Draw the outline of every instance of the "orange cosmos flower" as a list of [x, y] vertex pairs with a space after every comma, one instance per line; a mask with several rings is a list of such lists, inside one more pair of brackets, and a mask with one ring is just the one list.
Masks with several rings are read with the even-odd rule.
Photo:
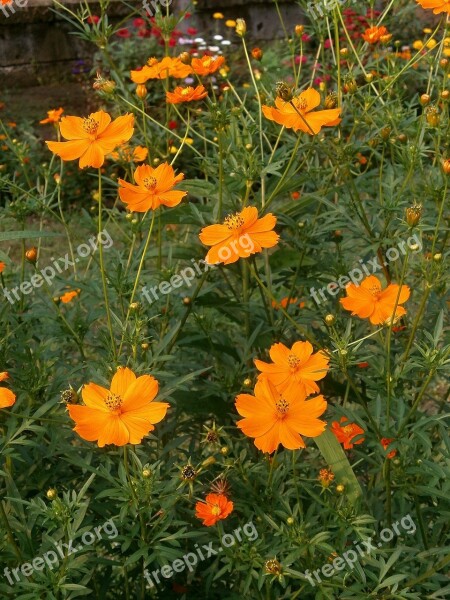
[[[392, 438], [382, 438], [380, 441], [381, 445], [382, 445], [384, 450], [387, 450], [388, 446], [395, 440]], [[391, 459], [395, 457], [398, 451], [394, 449], [389, 452], [386, 457], [387, 459]]]
[[[15, 403], [16, 399], [16, 395], [10, 390], [4, 387], [0, 387], [0, 408], [6, 408], [11, 406]], [[9, 378], [8, 372], [0, 372], [0, 382], [4, 381]]]
[[225, 58], [221, 56], [214, 58], [206, 55], [200, 58], [193, 58], [191, 64], [192, 69], [194, 73], [200, 76], [204, 76], [209, 75], [214, 73], [222, 67], [225, 62]]
[[184, 78], [192, 73], [192, 69], [190, 65], [186, 65], [182, 63], [179, 57], [164, 57], [160, 62], [155, 58], [151, 58], [143, 68], [139, 70], [131, 70], [131, 78], [134, 83], [139, 84], [143, 84], [152, 79], [165, 79], [170, 76], [177, 78]]
[[173, 190], [173, 187], [184, 178], [184, 174], [181, 173], [175, 176], [174, 169], [168, 163], [164, 163], [155, 168], [148, 165], [141, 165], [137, 167], [134, 173], [134, 179], [137, 185], [131, 184], [121, 179], [118, 180], [119, 186], [119, 195], [121, 200], [128, 205], [129, 210], [135, 212], [145, 212], [150, 209], [154, 210], [162, 205], [170, 207], [178, 205], [188, 192]]
[[[364, 438], [361, 438], [355, 441], [352, 439], [364, 433], [363, 429], [354, 423], [348, 423], [346, 416], [340, 418], [340, 423], [333, 421], [331, 430], [335, 435], [339, 443], [343, 444], [344, 449], [349, 449], [353, 448], [354, 444], [360, 444], [364, 442]], [[344, 426], [340, 425], [346, 423]]]
[[356, 315], [362, 318], [369, 318], [371, 323], [375, 325], [384, 324], [388, 324], [392, 318], [396, 301], [398, 295], [398, 302], [395, 314], [394, 321], [406, 314], [406, 309], [399, 305], [407, 301], [410, 295], [410, 288], [406, 285], [402, 285], [400, 292], [398, 284], [390, 284], [383, 290], [379, 279], [375, 275], [370, 275], [362, 281], [359, 286], [351, 283], [346, 286], [347, 297], [340, 299], [340, 302], [346, 310], [352, 311], [352, 315]]
[[433, 14], [445, 13], [450, 14], [450, 0], [415, 0], [420, 4], [422, 8], [427, 9], [433, 9]]
[[85, 405], [67, 404], [70, 416], [76, 423], [74, 430], [84, 439], [88, 441], [97, 441], [99, 447], [103, 447], [107, 444], [122, 446], [126, 444], [139, 444], [144, 436], [154, 429], [154, 424], [159, 422], [165, 417], [169, 404], [164, 402], [153, 402], [158, 392], [158, 383], [156, 379], [148, 375], [137, 377], [128, 367], [119, 367], [112, 379], [110, 390], [93, 383], [86, 384], [82, 390], [82, 397]]
[[268, 379], [288, 401], [299, 399], [303, 400], [311, 394], [319, 392], [319, 388], [316, 382], [324, 378], [328, 370], [329, 359], [322, 350], [314, 354], [312, 345], [308, 342], [295, 342], [290, 350], [282, 343], [272, 344], [269, 353], [272, 363], [266, 363], [260, 360], [254, 359], [255, 366], [261, 373], [257, 380]]
[[226, 519], [230, 515], [233, 510], [233, 502], [228, 500], [226, 496], [222, 494], [217, 494], [211, 493], [206, 496], [206, 502], [196, 502], [196, 517], [203, 520], [203, 525], [208, 526], [213, 526], [220, 520]]
[[168, 103], [175, 104], [193, 101], [200, 100], [207, 96], [208, 93], [202, 84], [194, 88], [190, 86], [184, 88], [179, 86], [172, 92], [166, 92], [166, 99]]
[[305, 307], [305, 302], [299, 302], [299, 298], [292, 298], [284, 297], [279, 303], [274, 300], [271, 303], [272, 307], [276, 309], [277, 310], [281, 308], [286, 309], [288, 305], [288, 301], [289, 299], [289, 304], [298, 304], [298, 307], [303, 308]]
[[302, 398], [297, 397], [287, 401], [285, 396], [281, 395], [268, 379], [262, 379], [256, 383], [254, 392], [255, 396], [244, 394], [237, 396], [235, 405], [238, 412], [244, 418], [236, 423], [246, 436], [254, 438], [254, 443], [257, 448], [266, 453], [273, 453], [280, 444], [285, 448], [293, 450], [306, 446], [301, 436], [316, 437], [325, 431], [326, 423], [318, 418], [325, 412], [327, 404], [322, 395], [306, 401]]
[[143, 162], [147, 158], [148, 154], [148, 149], [141, 146], [136, 146], [133, 150], [130, 146], [126, 145], [111, 153], [108, 157], [115, 161], [134, 162]]
[[61, 119], [60, 126], [61, 136], [70, 141], [62, 142], [47, 141], [46, 143], [50, 150], [66, 161], [78, 159], [80, 168], [91, 167], [99, 168], [103, 165], [106, 155], [110, 153], [117, 147], [129, 140], [133, 134], [133, 128], [134, 118], [132, 114], [121, 116], [111, 122], [111, 116], [102, 110], [91, 114], [86, 119], [74, 116], [68, 116]]
[[58, 109], [54, 109], [46, 112], [48, 116], [47, 118], [40, 121], [40, 124], [54, 123], [58, 123], [62, 114], [64, 111], [63, 107]]
[[3, 273], [4, 270], [6, 266], [6, 263], [2, 261], [0, 261], [0, 274]]
[[366, 31], [362, 34], [362, 38], [369, 44], [374, 44], [380, 41], [383, 36], [389, 35], [387, 28], [383, 26], [375, 26], [364, 30]]
[[215, 264], [219, 263], [230, 264], [235, 262], [241, 258], [246, 258], [250, 255], [259, 252], [264, 248], [271, 248], [278, 243], [279, 236], [273, 230], [277, 219], [270, 213], [258, 220], [258, 211], [256, 207], [246, 207], [240, 212], [225, 218], [224, 223], [208, 226], [202, 229], [199, 236], [202, 243], [212, 247], [207, 254], [205, 259], [208, 264]]
[[77, 296], [78, 296], [81, 290], [77, 290], [69, 291], [63, 294], [60, 298], [61, 302], [65, 304], [70, 302]]
[[311, 135], [319, 133], [323, 126], [333, 126], [338, 124], [342, 121], [339, 117], [341, 112], [340, 108], [310, 112], [319, 106], [320, 102], [320, 95], [318, 91], [310, 88], [302, 92], [298, 97], [294, 97], [291, 102], [287, 102], [278, 96], [275, 101], [276, 108], [263, 105], [262, 110], [266, 118], [284, 126], [287, 128], [293, 128], [295, 132], [300, 130]]

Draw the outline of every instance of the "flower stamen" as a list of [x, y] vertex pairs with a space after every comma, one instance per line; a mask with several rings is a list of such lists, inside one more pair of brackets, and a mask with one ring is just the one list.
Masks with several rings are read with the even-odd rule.
[[105, 402], [110, 411], [112, 411], [112, 412], [117, 410], [122, 406], [123, 400], [121, 396], [111, 393], [107, 396]]
[[235, 230], [244, 225], [244, 219], [238, 214], [233, 214], [235, 215], [230, 215], [225, 218], [224, 223], [229, 230]]
[[99, 126], [99, 122], [92, 117], [85, 117], [87, 118], [83, 118], [83, 122], [82, 126], [85, 132], [89, 134], [94, 135], [96, 134]]
[[151, 176], [150, 177], [144, 178], [143, 181], [145, 187], [149, 190], [153, 190], [155, 189], [157, 184], [157, 180], [155, 177]]
[[289, 404], [285, 399], [281, 398], [276, 403], [276, 408], [278, 412], [280, 415], [284, 415], [288, 412], [289, 408]]
[[301, 361], [300, 360], [295, 354], [292, 353], [288, 355], [287, 361], [288, 363], [291, 368], [294, 369], [299, 365]]

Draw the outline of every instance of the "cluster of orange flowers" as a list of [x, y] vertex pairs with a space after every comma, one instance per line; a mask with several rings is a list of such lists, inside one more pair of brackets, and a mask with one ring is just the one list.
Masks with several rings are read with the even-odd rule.
[[312, 345], [308, 342], [295, 342], [291, 349], [280, 343], [273, 344], [269, 352], [272, 363], [255, 360], [255, 366], [261, 372], [254, 389], [254, 396], [247, 394], [238, 395], [235, 403], [237, 412], [244, 418], [236, 423], [244, 434], [253, 438], [255, 446], [262, 451], [268, 453], [274, 452], [280, 444], [287, 449], [298, 449], [306, 446], [301, 436], [317, 437], [326, 429], [326, 423], [318, 418], [326, 411], [327, 404], [323, 396], [319, 394], [308, 400], [308, 396], [319, 393], [319, 388], [316, 382], [324, 378], [328, 370], [329, 359], [322, 350], [314, 354]]

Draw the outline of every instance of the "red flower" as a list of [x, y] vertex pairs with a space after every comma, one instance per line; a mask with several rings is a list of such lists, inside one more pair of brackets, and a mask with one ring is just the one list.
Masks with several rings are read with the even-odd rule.
[[122, 38], [130, 38], [131, 36], [131, 35], [130, 31], [126, 28], [120, 28], [116, 33], [116, 35]]
[[168, 128], [171, 130], [177, 129], [178, 127], [178, 123], [174, 120], [170, 120], [168, 124]]
[[135, 18], [133, 21], [133, 25], [136, 29], [137, 28], [145, 27], [146, 23], [144, 19], [140, 18]]
[[87, 18], [87, 23], [92, 25], [96, 25], [100, 20], [100, 17], [96, 16], [97, 15], [92, 15]]
[[[388, 446], [394, 441], [394, 438], [382, 438], [380, 441], [381, 445], [382, 445], [384, 450], [387, 450]], [[389, 452], [386, 457], [387, 459], [391, 459], [396, 456], [397, 452], [398, 451], [394, 449]]]
[[[353, 442], [353, 438], [354, 438], [364, 433], [364, 430], [354, 423], [349, 423], [346, 417], [344, 416], [340, 418], [340, 423], [336, 422], [332, 422], [332, 431], [335, 435], [339, 443], [343, 443], [344, 449], [349, 449], [353, 448], [354, 444], [361, 444], [364, 440], [364, 438], [361, 438]], [[342, 426], [343, 422], [346, 424]]]
[[214, 525], [220, 520], [226, 519], [233, 510], [233, 502], [229, 501], [225, 495], [221, 494], [208, 494], [206, 497], [206, 502], [197, 502], [196, 507], [196, 517], [203, 520], [203, 525], [208, 526]]

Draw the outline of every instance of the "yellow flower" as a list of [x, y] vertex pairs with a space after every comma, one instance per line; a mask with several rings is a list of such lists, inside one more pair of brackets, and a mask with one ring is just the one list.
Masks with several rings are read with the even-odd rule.
[[417, 40], [413, 42], [412, 47], [416, 50], [421, 50], [423, 47], [423, 42], [419, 40]]
[[224, 17], [224, 15], [220, 12], [216, 12], [213, 14], [213, 18], [216, 19], [223, 19]]
[[436, 40], [433, 38], [432, 38], [425, 43], [426, 47], [431, 49], [435, 47], [437, 44]]
[[232, 28], [236, 27], [236, 21], [234, 20], [228, 19], [230, 20], [225, 21], [225, 25], [228, 27]]

